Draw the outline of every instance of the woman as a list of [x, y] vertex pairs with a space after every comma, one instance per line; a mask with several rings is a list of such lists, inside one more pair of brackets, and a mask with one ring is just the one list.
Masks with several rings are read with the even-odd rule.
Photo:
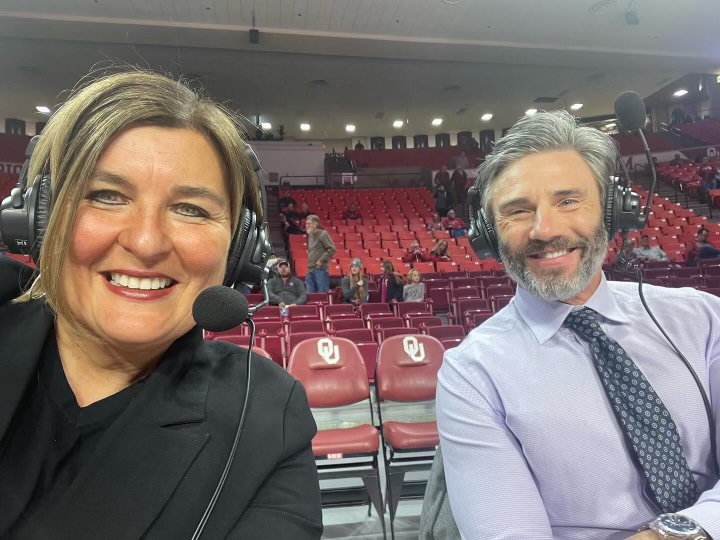
[[428, 226], [428, 231], [444, 231], [445, 229], [441, 219], [440, 215], [435, 212], [432, 216], [432, 222]]
[[381, 303], [390, 303], [394, 300], [398, 302], [403, 301], [403, 279], [401, 275], [395, 272], [392, 262], [388, 260], [383, 260], [381, 266], [383, 274], [380, 282], [381, 298]]
[[423, 302], [425, 299], [425, 284], [421, 282], [421, 273], [416, 269], [411, 269], [407, 275], [406, 279], [407, 283], [403, 289], [403, 302]]
[[344, 277], [341, 282], [341, 286], [343, 297], [345, 302], [357, 305], [368, 302], [369, 292], [367, 283], [363, 277], [362, 272], [362, 261], [357, 258], [352, 260], [349, 269], [349, 275]]
[[435, 246], [430, 252], [430, 258], [433, 262], [440, 261], [451, 261], [451, 257], [447, 254], [448, 248], [448, 243], [446, 239], [442, 239], [437, 242]]
[[[0, 538], [55, 538], [152, 539], [191, 538], [216, 488], [229, 455], [241, 411], [247, 373], [246, 350], [225, 342], [205, 341], [191, 314], [192, 305], [200, 291], [223, 282], [231, 243], [244, 205], [262, 216], [257, 183], [236, 121], [222, 109], [174, 80], [140, 71], [109, 75], [77, 90], [48, 122], [31, 158], [29, 179], [51, 171], [52, 211], [40, 251], [38, 276], [26, 291], [8, 290], [0, 302], [0, 520]], [[247, 414], [232, 468], [202, 538], [320, 538], [322, 531], [318, 481], [311, 445], [316, 429], [303, 388], [276, 364], [254, 355]], [[17, 284], [19, 268], [0, 261], [3, 282]]]

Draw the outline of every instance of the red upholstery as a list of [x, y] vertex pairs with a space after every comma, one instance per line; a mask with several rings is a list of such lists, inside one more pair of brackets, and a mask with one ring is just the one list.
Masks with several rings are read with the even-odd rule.
[[313, 454], [316, 456], [324, 456], [343, 457], [337, 454], [360, 454], [375, 453], [379, 448], [379, 435], [377, 429], [371, 425], [364, 424], [356, 427], [325, 430], [320, 430], [313, 439], [312, 444]]
[[322, 320], [294, 320], [289, 322], [288, 327], [288, 333], [313, 332], [325, 332], [325, 326]]
[[381, 342], [390, 337], [404, 335], [415, 335], [420, 334], [419, 330], [415, 328], [404, 327], [395, 327], [383, 328], [379, 329], [379, 332], [376, 331], [376, 336], [379, 342]]
[[333, 330], [337, 331], [353, 329], [364, 329], [366, 328], [364, 323], [361, 319], [353, 317], [352, 318], [348, 317], [349, 318], [335, 319], [330, 319], [330, 324]]
[[[336, 407], [360, 402], [369, 398], [369, 389], [366, 369], [360, 351], [351, 341], [343, 338], [320, 338], [316, 337], [302, 341], [291, 352], [287, 371], [303, 384], [311, 407]], [[320, 356], [321, 349], [326, 356]]]
[[442, 344], [432, 336], [424, 335], [413, 336], [396, 336], [387, 338], [380, 346], [378, 354], [378, 364], [376, 370], [376, 388], [379, 399], [406, 402], [433, 400], [435, 396], [437, 373], [441, 365], [444, 352]]
[[293, 320], [304, 319], [319, 319], [319, 309], [317, 305], [297, 305], [295, 306], [290, 306], [287, 308], [288, 312], [288, 319], [292, 321]]
[[391, 311], [390, 305], [386, 303], [368, 303], [360, 305], [359, 310], [361, 318], [365, 319], [368, 315], [378, 313], [390, 313]]
[[443, 325], [441, 317], [429, 316], [409, 316], [408, 318], [409, 326], [413, 328], [420, 328], [421, 324], [427, 327], [434, 326], [439, 326]]
[[466, 336], [465, 335], [463, 327], [459, 325], [443, 325], [445, 326], [431, 327], [427, 328], [427, 334], [437, 339], [457, 338], [462, 339]]
[[434, 447], [439, 444], [439, 437], [436, 422], [403, 422], [389, 421], [384, 423], [382, 429], [384, 437], [388, 445], [395, 449], [402, 449], [425, 448]]
[[334, 333], [338, 337], [351, 340], [353, 343], [368, 342], [374, 342], [373, 335], [371, 330], [367, 328], [351, 328], [353, 329], [339, 330]]
[[308, 339], [321, 338], [326, 336], [326, 332], [323, 331], [319, 332], [301, 332], [288, 334], [287, 339], [288, 349], [291, 353], [296, 348], [298, 344]]

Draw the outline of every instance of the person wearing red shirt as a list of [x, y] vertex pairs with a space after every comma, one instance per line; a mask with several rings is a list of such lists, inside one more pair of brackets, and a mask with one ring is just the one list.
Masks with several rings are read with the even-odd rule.
[[448, 242], [444, 239], [440, 239], [430, 253], [430, 258], [433, 262], [442, 261], [451, 261], [451, 259], [447, 252], [448, 250]]
[[406, 253], [402, 257], [402, 261], [405, 263], [422, 262], [426, 262], [430, 261], [430, 257], [424, 253], [417, 241], [412, 241]]

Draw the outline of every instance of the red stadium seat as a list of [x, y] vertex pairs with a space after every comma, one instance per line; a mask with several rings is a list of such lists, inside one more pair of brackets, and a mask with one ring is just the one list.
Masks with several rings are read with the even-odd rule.
[[[390, 512], [391, 531], [406, 472], [416, 471], [422, 468], [429, 469], [439, 442], [437, 427], [434, 417], [434, 404], [438, 370], [441, 366], [444, 350], [441, 343], [433, 337], [425, 335], [387, 337], [379, 347], [375, 381], [379, 417], [383, 442], [383, 455], [388, 483], [388, 504]], [[426, 413], [431, 419], [418, 421], [414, 416], [409, 416], [387, 406], [388, 402], [413, 403], [426, 406]]]
[[[377, 453], [379, 446], [379, 434], [374, 426], [366, 367], [360, 352], [351, 341], [340, 338], [316, 338], [303, 341], [291, 352], [288, 372], [302, 383], [307, 394], [309, 404], [320, 428], [312, 443], [312, 447], [321, 480], [331, 479], [362, 478], [368, 495], [381, 519], [382, 529], [385, 536], [384, 509], [382, 500]], [[360, 415], [357, 407], [353, 408], [352, 421], [340, 413], [340, 422], [334, 420], [335, 416], [323, 416], [323, 409], [334, 409], [359, 404], [367, 402], [366, 414]]]

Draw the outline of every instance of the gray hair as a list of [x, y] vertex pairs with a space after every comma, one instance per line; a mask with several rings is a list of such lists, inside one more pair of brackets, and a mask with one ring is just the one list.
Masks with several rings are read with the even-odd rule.
[[599, 186], [601, 202], [604, 208], [610, 184], [610, 177], [615, 173], [618, 154], [617, 145], [611, 137], [594, 128], [579, 125], [574, 117], [565, 110], [542, 112], [532, 116], [522, 118], [496, 143], [493, 150], [478, 168], [476, 186], [480, 193], [483, 209], [489, 220], [494, 223], [491, 201], [497, 179], [509, 165], [528, 155], [542, 152], [553, 151], [573, 150], [579, 153], [591, 170]]

